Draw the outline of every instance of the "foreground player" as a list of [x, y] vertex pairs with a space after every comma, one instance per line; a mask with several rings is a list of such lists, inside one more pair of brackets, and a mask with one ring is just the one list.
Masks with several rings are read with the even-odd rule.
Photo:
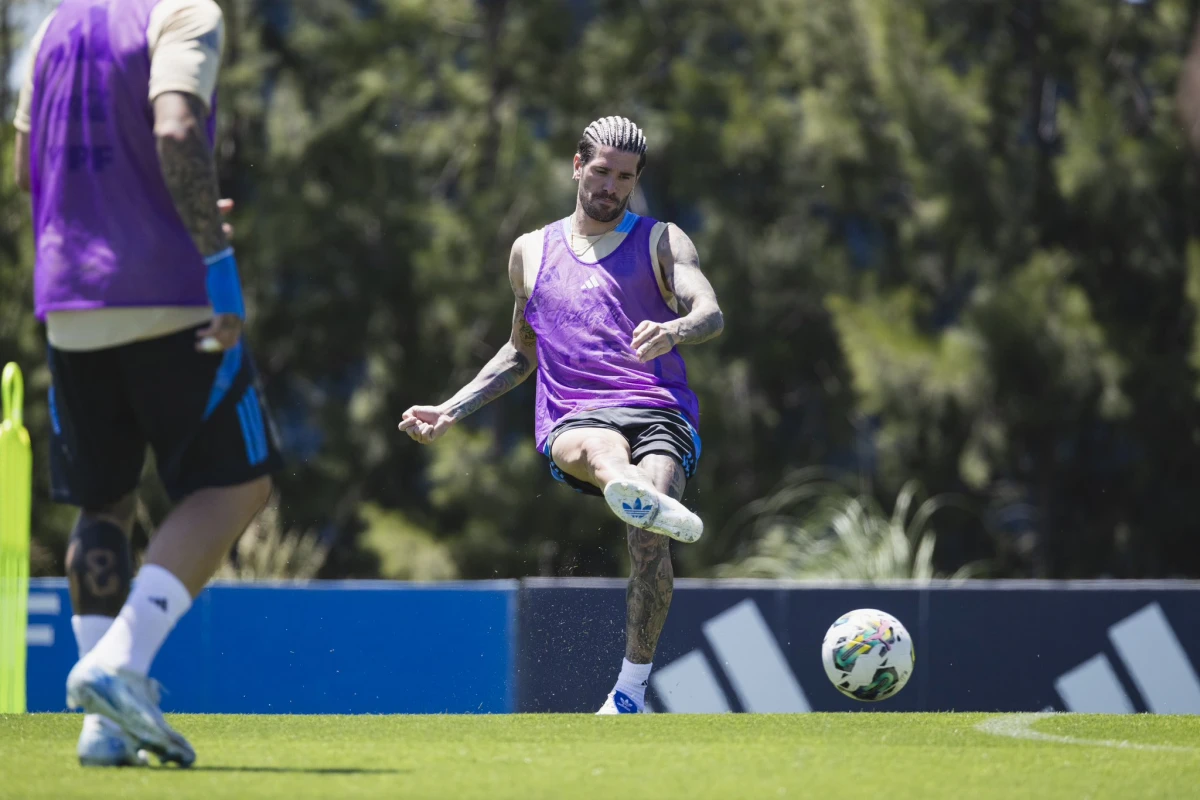
[[[212, 0], [64, 0], [41, 27], [32, 45], [32, 66], [16, 113], [18, 182], [32, 194], [36, 246], [35, 305], [50, 342], [53, 499], [82, 508], [66, 552], [80, 660], [67, 678], [68, 704], [88, 711], [77, 751], [84, 765], [144, 764], [139, 748], [186, 766], [194, 761], [194, 750], [164, 720], [148, 668], [167, 636], [269, 495], [278, 456], [255, 385], [255, 371], [240, 338], [244, 313], [236, 264], [221, 223], [212, 146], [212, 106], [223, 36], [222, 12]], [[130, 536], [136, 491], [148, 443], [174, 508], [151, 540], [131, 592]]]
[[700, 456], [697, 398], [688, 387], [684, 362], [675, 346], [706, 341], [721, 333], [723, 321], [712, 286], [701, 272], [693, 242], [676, 226], [641, 217], [626, 209], [645, 163], [646, 141], [641, 131], [627, 118], [607, 117], [590, 124], [584, 133], [574, 159], [574, 177], [579, 184], [576, 210], [572, 216], [517, 239], [511, 250], [508, 275], [516, 299], [510, 340], [470, 384], [439, 406], [415, 406], [405, 411], [399, 427], [420, 443], [431, 443], [457, 422], [537, 372], [536, 441], [555, 478], [586, 494], [602, 495], [618, 518], [627, 523], [632, 570], [627, 596], [627, 641], [622, 670], [599, 714], [641, 713], [652, 660], [672, 597], [673, 575], [668, 538], [694, 543], [704, 530], [700, 519], [678, 502]]

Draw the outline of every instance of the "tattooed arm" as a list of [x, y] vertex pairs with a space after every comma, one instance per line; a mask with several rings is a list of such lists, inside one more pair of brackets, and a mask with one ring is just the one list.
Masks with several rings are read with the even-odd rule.
[[646, 362], [665, 354], [680, 344], [696, 344], [715, 338], [723, 331], [724, 321], [713, 287], [701, 271], [697, 252], [690, 238], [674, 224], [669, 224], [666, 232], [659, 240], [657, 255], [669, 286], [686, 311], [684, 316], [667, 323], [644, 321], [635, 329], [632, 346], [641, 361]]
[[[171, 91], [158, 95], [153, 102], [155, 121], [154, 130], [161, 170], [177, 211], [201, 255], [207, 258], [227, 251], [229, 244], [218, 205], [219, 193], [215, 160], [204, 123], [208, 113], [204, 104], [196, 95]], [[234, 349], [240, 338], [243, 325], [241, 315], [218, 307], [218, 311], [208, 325], [196, 332], [197, 349], [205, 353]], [[236, 294], [239, 304], [241, 290], [238, 284]], [[232, 255], [226, 255], [228, 263], [233, 264]]]
[[518, 385], [535, 372], [537, 365], [536, 334], [525, 318], [524, 311], [528, 298], [525, 288], [521, 238], [512, 247], [509, 263], [509, 277], [515, 299], [510, 339], [482, 369], [476, 377], [448, 400], [437, 406], [414, 406], [404, 412], [399, 428], [416, 441], [427, 444], [438, 438], [452, 425]]
[[161, 170], [177, 211], [201, 254], [206, 257], [229, 247], [218, 206], [219, 193], [215, 160], [204, 123], [207, 113], [203, 102], [196, 96], [179, 92], [167, 92], [154, 99], [155, 133]]

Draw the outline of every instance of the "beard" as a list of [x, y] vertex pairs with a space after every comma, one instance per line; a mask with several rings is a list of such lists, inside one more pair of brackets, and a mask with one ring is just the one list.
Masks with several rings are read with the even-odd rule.
[[[582, 208], [587, 216], [598, 222], [605, 223], [611, 222], [623, 215], [629, 203], [632, 194], [621, 201], [615, 203], [615, 198], [586, 194], [581, 186], [578, 197]], [[614, 201], [611, 206], [600, 205], [599, 199]]]

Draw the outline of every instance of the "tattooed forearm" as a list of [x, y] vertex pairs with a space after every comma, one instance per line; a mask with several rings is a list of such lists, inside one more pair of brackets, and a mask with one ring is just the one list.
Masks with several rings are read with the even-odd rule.
[[626, 657], [630, 662], [643, 664], [651, 662], [668, 613], [673, 594], [673, 568], [670, 555], [668, 538], [629, 526], [627, 535], [632, 568], [627, 591], [627, 620]]
[[524, 298], [518, 298], [514, 311], [512, 335], [510, 339], [479, 373], [476, 378], [443, 405], [444, 412], [456, 419], [460, 419], [476, 411], [521, 383], [535, 371], [537, 363], [536, 346], [536, 334], [524, 317]]
[[176, 92], [169, 92], [157, 97], [154, 104], [157, 147], [162, 172], [178, 213], [201, 254], [207, 257], [228, 247], [217, 205], [219, 194], [215, 162], [204, 124], [207, 114], [201, 100], [193, 95]]
[[460, 419], [478, 410], [488, 403], [506, 393], [524, 381], [535, 370], [528, 357], [510, 344], [506, 344], [481, 371], [477, 377], [443, 405], [444, 412], [456, 419]]
[[696, 309], [674, 323], [674, 333], [677, 339], [676, 344], [697, 344], [714, 338], [722, 332], [724, 325], [723, 315], [716, 307]]
[[672, 324], [672, 332], [677, 339], [676, 344], [697, 344], [711, 339], [722, 333], [724, 321], [713, 287], [700, 269], [698, 253], [690, 238], [677, 227], [671, 224], [660, 241], [658, 248], [658, 257], [670, 276], [674, 294], [686, 310], [686, 314]]

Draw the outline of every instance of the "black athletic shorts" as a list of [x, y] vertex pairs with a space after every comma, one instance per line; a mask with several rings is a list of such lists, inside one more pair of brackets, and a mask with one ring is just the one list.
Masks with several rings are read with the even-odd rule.
[[51, 459], [52, 495], [56, 501], [87, 508], [109, 505], [137, 488], [148, 444], [153, 449], [159, 474], [173, 502], [203, 488], [237, 485], [270, 473], [282, 466], [275, 432], [257, 382], [257, 374], [244, 341], [225, 354], [196, 352], [196, 327], [173, 334], [96, 351], [63, 351], [50, 347], [48, 357], [52, 380], [49, 398], [52, 428]]
[[551, 475], [581, 493], [603, 496], [601, 490], [593, 485], [566, 474], [555, 464], [551, 455], [555, 439], [564, 431], [580, 428], [606, 428], [620, 433], [630, 444], [632, 463], [636, 465], [648, 455], [659, 454], [672, 457], [683, 466], [686, 477], [690, 479], [694, 474], [702, 449], [700, 436], [683, 414], [673, 409], [655, 408], [608, 408], [577, 414], [561, 421], [550, 431], [543, 453], [549, 459]]

